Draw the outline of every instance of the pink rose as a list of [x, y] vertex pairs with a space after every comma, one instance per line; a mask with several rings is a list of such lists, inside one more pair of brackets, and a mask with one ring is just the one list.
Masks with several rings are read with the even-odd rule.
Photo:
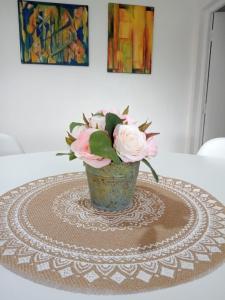
[[97, 130], [92, 128], [88, 128], [88, 129], [81, 131], [76, 140], [71, 145], [71, 149], [75, 154], [75, 155], [89, 165], [96, 168], [101, 168], [110, 164], [111, 160], [110, 159], [106, 159], [96, 155], [90, 153], [89, 141], [91, 134]]
[[114, 147], [116, 150], [118, 155], [122, 160], [124, 162], [129, 163], [127, 162], [132, 162], [139, 161], [146, 157], [147, 147], [146, 135], [138, 129], [138, 127], [134, 125], [119, 125], [121, 124], [117, 125], [114, 131]]

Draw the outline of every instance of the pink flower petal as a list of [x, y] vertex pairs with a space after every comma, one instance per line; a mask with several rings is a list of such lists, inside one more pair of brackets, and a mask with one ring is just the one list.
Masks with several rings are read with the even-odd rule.
[[158, 151], [158, 147], [155, 139], [153, 138], [149, 138], [147, 141], [147, 152], [146, 156], [149, 157], [153, 157], [157, 155]]
[[89, 140], [92, 133], [96, 131], [96, 129], [91, 128], [87, 128], [80, 133], [76, 141], [74, 141], [71, 145], [71, 150], [74, 152], [76, 156], [84, 161], [88, 164], [96, 168], [101, 168], [111, 163], [111, 159], [105, 159], [99, 156], [90, 153], [89, 144]]

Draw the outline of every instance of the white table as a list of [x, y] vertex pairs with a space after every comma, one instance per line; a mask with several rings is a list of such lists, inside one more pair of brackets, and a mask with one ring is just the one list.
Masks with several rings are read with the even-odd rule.
[[[225, 299], [225, 265], [223, 265], [215, 271], [199, 279], [175, 287], [153, 291], [148, 293], [137, 294], [122, 296], [107, 296], [76, 294], [43, 286], [25, 279], [7, 270], [0, 266], [0, 300], [10, 300], [14, 299], [21, 300], [38, 300], [42, 299], [51, 300], [71, 300], [77, 299], [82, 300], [86, 299], [91, 300], [103, 299], [112, 300], [125, 299], [133, 300], [138, 298], [144, 300], [154, 300], [158, 299], [163, 300], [182, 300], [189, 299], [220, 300]], [[219, 200], [225, 204], [225, 160], [184, 154], [171, 154], [160, 154], [156, 159], [152, 160], [152, 164], [159, 174], [166, 176], [182, 179], [188, 181], [201, 187], [211, 193]], [[69, 172], [78, 171], [83, 169], [82, 163], [78, 160], [69, 162], [67, 157], [56, 157], [54, 152], [47, 152], [45, 153], [37, 153], [0, 157], [0, 195], [20, 185], [38, 178]], [[143, 165], [141, 170], [148, 170]]]

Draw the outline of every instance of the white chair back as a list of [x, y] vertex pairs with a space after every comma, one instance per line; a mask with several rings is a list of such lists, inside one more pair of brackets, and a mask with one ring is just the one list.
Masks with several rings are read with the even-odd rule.
[[0, 156], [16, 154], [24, 153], [23, 149], [22, 148], [15, 138], [11, 136], [6, 134], [0, 133]]
[[220, 137], [222, 138], [218, 138], [212, 139], [203, 144], [199, 150], [197, 154], [203, 156], [209, 156], [213, 157], [224, 158], [225, 160], [225, 137]]

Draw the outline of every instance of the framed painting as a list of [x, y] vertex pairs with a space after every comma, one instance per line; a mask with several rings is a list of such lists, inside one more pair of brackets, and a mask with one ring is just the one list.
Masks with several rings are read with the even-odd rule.
[[152, 57], [153, 35], [154, 13], [154, 8], [150, 7], [135, 5], [130, 5], [109, 3], [108, 10], [108, 61], [107, 66], [108, 72], [125, 73], [137, 73], [150, 74], [152, 69]]
[[88, 6], [84, 5], [79, 5], [39, 2], [18, 0], [19, 29], [20, 35], [20, 42], [21, 62], [31, 64], [71, 65], [76, 66], [89, 66], [88, 25]]

